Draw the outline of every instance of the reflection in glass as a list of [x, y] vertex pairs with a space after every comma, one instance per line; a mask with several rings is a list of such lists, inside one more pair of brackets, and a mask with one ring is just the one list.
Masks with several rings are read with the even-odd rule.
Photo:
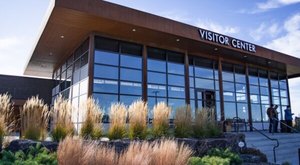
[[213, 69], [204, 68], [196, 67], [195, 68], [195, 76], [198, 77], [213, 79], [214, 77]]
[[121, 59], [121, 63], [119, 64], [123, 67], [134, 68], [139, 69], [143, 68], [141, 67], [142, 65], [142, 58], [137, 56], [123, 55], [121, 55], [120, 57]]
[[175, 87], [169, 86], [168, 89], [168, 95], [169, 97], [180, 98], [185, 98], [185, 89], [181, 87]]
[[254, 76], [249, 76], [249, 83], [253, 85], [258, 85], [258, 77]]
[[262, 94], [261, 99], [261, 103], [264, 104], [269, 104], [269, 96], [263, 96]]
[[121, 80], [136, 81], [141, 82], [142, 80], [142, 74], [140, 70], [129, 69], [121, 68], [120, 73], [121, 77], [120, 78]]
[[253, 122], [260, 122], [262, 119], [261, 115], [261, 111], [260, 104], [251, 104], [252, 114], [252, 118]]
[[170, 119], [174, 119], [175, 115], [176, 109], [180, 107], [185, 106], [185, 100], [183, 99], [168, 99], [168, 104], [172, 109], [170, 117]]
[[239, 102], [247, 102], [246, 94], [240, 93], [236, 93], [236, 101]]
[[214, 87], [214, 82], [213, 80], [203, 79], [197, 78], [195, 79], [196, 85], [195, 83], [196, 87], [196, 88], [207, 89], [212, 89], [213, 91]]
[[132, 96], [124, 95], [120, 95], [120, 102], [126, 105], [126, 106], [130, 106], [134, 101], [142, 99], [141, 98], [141, 96]]
[[235, 103], [228, 102], [224, 102], [224, 109], [225, 115], [225, 119], [232, 119], [232, 118], [237, 116], [236, 113], [236, 107]]
[[184, 86], [185, 82], [184, 84], [184, 76], [172, 75], [168, 74], [168, 85], [169, 85]]
[[153, 96], [166, 97], [166, 86], [160, 85], [148, 84], [148, 96]]
[[123, 94], [141, 95], [142, 95], [142, 88], [141, 83], [126, 82], [122, 81], [120, 83], [120, 93]]
[[234, 84], [235, 83], [227, 82], [223, 82], [223, 90], [226, 91], [235, 91]]
[[222, 74], [223, 81], [232, 81], [233, 82], [234, 81], [234, 77], [232, 72], [229, 72], [223, 71]]
[[259, 95], [252, 94], [251, 93], [250, 98], [251, 103], [260, 103]]
[[155, 71], [166, 72], [166, 61], [155, 60], [151, 59], [147, 59], [148, 65], [147, 64], [148, 70]]
[[104, 112], [105, 114], [109, 114], [109, 109], [112, 103], [118, 102], [118, 97], [117, 95], [105, 94], [98, 94], [94, 93], [93, 96], [94, 99], [97, 100], [98, 100], [98, 102], [101, 108]]
[[95, 65], [94, 68], [94, 77], [105, 78], [114, 79], [118, 79], [118, 68], [116, 67], [105, 66], [99, 65]]
[[94, 61], [95, 63], [104, 64], [113, 65], [117, 66], [119, 63], [119, 55], [115, 53], [106, 52], [97, 50], [95, 52], [95, 61]]
[[111, 93], [118, 93], [118, 81], [110, 80], [98, 79], [94, 79], [94, 86], [93, 88], [94, 92], [98, 92]]
[[184, 75], [184, 66], [183, 64], [168, 62], [168, 73], [170, 73]]
[[253, 94], [259, 94], [259, 90], [258, 86], [250, 85], [250, 93]]
[[248, 105], [243, 103], [237, 103], [237, 107], [238, 117], [242, 119], [246, 119], [244, 120], [249, 121], [248, 118]]
[[162, 84], [166, 84], [166, 74], [162, 73], [150, 72], [148, 72], [148, 83], [153, 83]]
[[224, 99], [224, 101], [233, 101], [234, 103], [235, 99], [235, 93], [231, 92], [225, 92], [223, 93]]
[[263, 86], [268, 87], [268, 79], [266, 78], [261, 78], [260, 76], [259, 80], [260, 82], [260, 86]]
[[240, 74], [236, 73], [235, 76], [235, 81], [241, 83], [246, 83], [246, 76], [244, 74]]
[[260, 87], [260, 91], [261, 95], [269, 95], [269, 88], [267, 87]]
[[236, 84], [236, 92], [242, 93], [246, 93], [246, 84]]

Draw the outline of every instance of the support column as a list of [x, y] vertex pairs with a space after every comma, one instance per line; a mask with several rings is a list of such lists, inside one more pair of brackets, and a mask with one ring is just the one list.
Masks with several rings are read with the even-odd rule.
[[223, 82], [222, 73], [222, 61], [220, 57], [219, 56], [218, 63], [218, 68], [219, 84], [220, 100], [220, 105], [221, 117], [221, 121], [225, 121], [224, 103], [223, 87], [223, 83], [221, 82]]
[[148, 97], [147, 92], [147, 46], [145, 45], [143, 45], [142, 60], [142, 100], [146, 102], [147, 102], [147, 95]]
[[189, 104], [190, 106], [190, 92], [189, 88], [190, 90], [189, 75], [189, 63], [188, 52], [186, 51], [184, 56], [184, 60], [185, 76], [185, 90], [186, 104]]
[[251, 101], [250, 92], [250, 88], [249, 75], [248, 64], [245, 65], [246, 79], [246, 86], [247, 94], [248, 110], [248, 114], [250, 127], [250, 131], [253, 131], [252, 125], [253, 126], [252, 118], [252, 114]]
[[289, 106], [291, 106], [290, 92], [289, 84], [288, 80], [288, 76], [286, 76], [287, 89], [287, 93]]
[[88, 69], [88, 97], [91, 96], [92, 96], [93, 92], [93, 86], [94, 80], [93, 82], [94, 76], [94, 57], [95, 53], [94, 55], [95, 49], [95, 34], [93, 33], [92, 32], [89, 36], [89, 52]]

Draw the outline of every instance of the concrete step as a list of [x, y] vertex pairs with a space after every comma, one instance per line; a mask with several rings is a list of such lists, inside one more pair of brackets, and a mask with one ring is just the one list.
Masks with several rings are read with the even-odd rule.
[[[272, 138], [278, 139], [279, 143], [279, 146], [280, 147], [276, 148], [276, 153], [277, 163], [289, 162], [293, 164], [298, 165], [299, 164], [298, 149], [299, 147], [300, 149], [300, 134], [298, 133], [276, 133], [272, 134], [265, 131], [266, 132], [262, 132]], [[268, 139], [262, 135], [256, 132], [245, 132], [245, 140], [248, 147], [255, 148], [259, 149], [262, 152], [268, 157], [269, 162], [273, 162], [274, 158], [273, 157], [273, 148], [276, 143], [275, 141], [272, 141]]]

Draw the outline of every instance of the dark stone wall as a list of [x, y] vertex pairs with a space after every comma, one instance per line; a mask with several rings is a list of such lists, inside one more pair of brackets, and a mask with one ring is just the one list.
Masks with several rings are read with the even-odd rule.
[[35, 78], [25, 77], [16, 76], [0, 75], [0, 93], [8, 93], [13, 96], [12, 97], [13, 100], [26, 100], [32, 96], [40, 95], [39, 96], [39, 98], [43, 99], [46, 104], [51, 105], [52, 89], [55, 85], [55, 81], [50, 79]]

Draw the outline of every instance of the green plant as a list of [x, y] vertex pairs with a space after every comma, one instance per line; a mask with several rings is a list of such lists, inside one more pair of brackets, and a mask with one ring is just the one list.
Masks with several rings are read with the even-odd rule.
[[228, 158], [230, 160], [230, 164], [234, 164], [237, 165], [242, 164], [242, 160], [238, 154], [231, 151], [232, 150], [228, 148], [224, 150], [222, 149], [215, 148], [208, 151], [208, 153], [209, 156], [215, 156], [223, 158]]
[[219, 136], [222, 132], [220, 128], [218, 127], [217, 122], [215, 116], [215, 112], [213, 108], [202, 108], [202, 110], [197, 110], [196, 112], [194, 126], [193, 125], [194, 136], [198, 138], [207, 137], [212, 137]]
[[154, 106], [153, 111], [153, 130], [152, 130], [154, 137], [160, 137], [165, 136], [168, 134], [169, 124], [169, 117], [171, 112], [171, 108], [167, 106], [164, 102], [159, 102], [158, 104]]
[[2, 151], [2, 159], [0, 160], [0, 164], [11, 165], [36, 165], [34, 164], [56, 165], [57, 163], [57, 158], [56, 153], [51, 153], [45, 148], [43, 146], [42, 148], [40, 143], [37, 143], [36, 147], [30, 146], [28, 151], [24, 152], [23, 151], [19, 151], [15, 153], [13, 153], [9, 151]]
[[49, 119], [49, 114], [48, 107], [44, 102], [44, 101], [39, 99], [38, 96], [30, 98], [26, 101], [21, 110], [21, 130], [23, 137], [27, 139], [38, 140], [43, 140], [46, 138], [47, 134], [47, 127]]
[[60, 94], [55, 100], [51, 115], [53, 120], [53, 124], [54, 124], [51, 134], [52, 138], [54, 141], [58, 141], [62, 140], [68, 135], [73, 135], [75, 130], [71, 118], [72, 105], [71, 105], [70, 101], [64, 100]]
[[227, 158], [223, 158], [215, 156], [205, 156], [201, 158], [199, 157], [191, 157], [189, 160], [189, 165], [230, 165], [230, 160]]
[[110, 139], [121, 139], [125, 137], [126, 135], [126, 121], [127, 113], [126, 106], [123, 104], [119, 103], [115, 103], [111, 105], [110, 110], [110, 126], [108, 134]]
[[187, 106], [181, 107], [176, 109], [175, 119], [174, 121], [175, 127], [174, 134], [175, 132], [175, 137], [183, 138], [185, 137], [189, 137], [192, 133], [192, 124], [191, 109], [189, 105], [185, 105]]
[[85, 107], [83, 108], [85, 115], [84, 121], [81, 128], [80, 133], [80, 135], [84, 138], [98, 139], [101, 137], [102, 133], [102, 119], [103, 115], [101, 110], [97, 103], [94, 99], [90, 98], [88, 98], [86, 102]]
[[138, 100], [130, 105], [128, 109], [129, 115], [129, 137], [132, 139], [137, 138], [141, 139], [145, 139], [147, 135], [147, 118], [148, 110], [147, 103], [144, 102], [140, 100]]

